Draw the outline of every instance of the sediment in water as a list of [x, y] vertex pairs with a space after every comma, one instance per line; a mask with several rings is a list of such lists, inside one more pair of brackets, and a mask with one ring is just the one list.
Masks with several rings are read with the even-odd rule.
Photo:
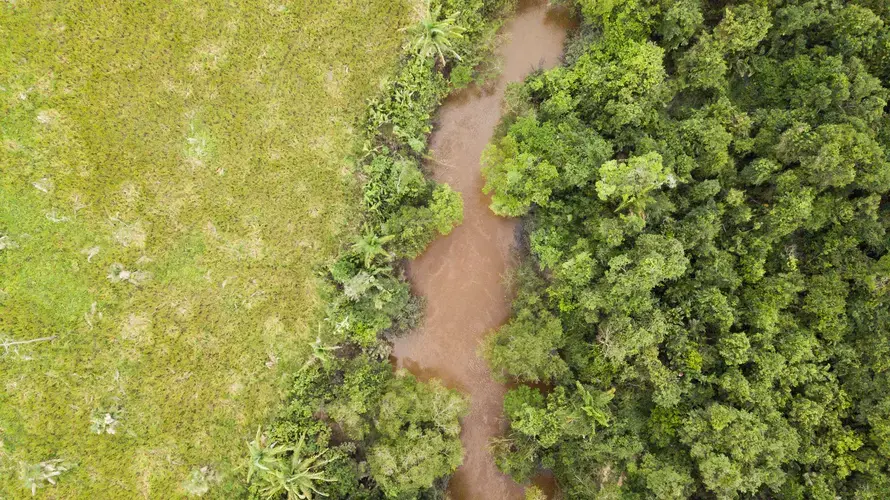
[[507, 424], [503, 416], [502, 403], [507, 387], [493, 380], [487, 364], [478, 354], [479, 343], [486, 334], [506, 322], [510, 313], [510, 296], [501, 278], [511, 265], [511, 252], [515, 239], [517, 220], [495, 216], [488, 207], [490, 199], [482, 194], [483, 181], [480, 170], [480, 157], [501, 119], [502, 103], [507, 84], [521, 80], [535, 69], [552, 67], [559, 63], [566, 35], [573, 23], [565, 11], [548, 8], [545, 1], [522, 2], [516, 14], [502, 30], [506, 40], [499, 49], [502, 71], [498, 80], [487, 88], [470, 87], [448, 98], [438, 112], [437, 126], [431, 137], [428, 169], [437, 181], [445, 182], [463, 195], [465, 221], [448, 236], [435, 241], [423, 255], [409, 265], [408, 273], [415, 292], [428, 300], [423, 324], [418, 330], [396, 341], [393, 352], [395, 366], [407, 369], [423, 380], [438, 378], [448, 386], [462, 391], [470, 397], [470, 414], [464, 419], [461, 437], [465, 450], [465, 460], [449, 484], [450, 497], [456, 499], [496, 499], [523, 498], [523, 488], [497, 469], [489, 452], [489, 441], [504, 432]]

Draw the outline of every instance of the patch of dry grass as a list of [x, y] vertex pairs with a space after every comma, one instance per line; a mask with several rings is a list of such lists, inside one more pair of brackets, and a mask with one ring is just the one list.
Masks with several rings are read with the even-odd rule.
[[[87, 498], [149, 496], [157, 499], [185, 495], [187, 479], [202, 467], [224, 493], [234, 464], [243, 454], [244, 440], [279, 399], [280, 378], [305, 357], [317, 303], [313, 266], [332, 255], [355, 213], [355, 187], [343, 168], [357, 138], [352, 128], [397, 56], [401, 34], [411, 10], [404, 2], [389, 0], [343, 0], [319, 2], [41, 1], [18, 0], [0, 5], [0, 179], [0, 345], [0, 422], [0, 498], [27, 495], [17, 467], [60, 458], [75, 465], [50, 489], [37, 490], [55, 496]], [[91, 433], [91, 420], [114, 411], [115, 433]], [[45, 337], [53, 340], [23, 344], [9, 343]]]

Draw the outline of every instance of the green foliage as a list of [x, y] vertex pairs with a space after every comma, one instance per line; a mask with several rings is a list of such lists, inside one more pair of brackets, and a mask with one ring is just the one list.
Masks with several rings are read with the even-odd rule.
[[521, 386], [508, 392], [504, 404], [505, 413], [511, 423], [511, 433], [507, 438], [495, 444], [498, 465], [504, 472], [509, 474], [518, 482], [527, 481], [534, 470], [535, 459], [550, 454], [562, 439], [587, 439], [597, 435], [598, 430], [609, 426], [612, 415], [608, 405], [614, 395], [614, 391], [596, 391], [577, 383], [573, 388], [559, 386], [545, 396], [539, 390], [526, 386]]
[[499, 142], [489, 145], [482, 156], [483, 170], [486, 180], [484, 191], [492, 194], [492, 210], [499, 215], [517, 216], [526, 214], [533, 205], [545, 205], [552, 191], [561, 187], [586, 185], [595, 177], [597, 168], [612, 154], [611, 146], [600, 136], [579, 126], [577, 121], [569, 119], [562, 122], [541, 121], [533, 114], [520, 115], [510, 124], [509, 131]]
[[249, 483], [255, 474], [262, 475], [272, 475], [272, 471], [276, 469], [280, 464], [282, 457], [288, 450], [286, 447], [277, 447], [275, 442], [267, 444], [267, 439], [262, 433], [261, 427], [258, 427], [256, 437], [251, 441], [247, 443], [249, 453], [247, 477]]
[[428, 207], [403, 207], [388, 220], [385, 228], [398, 236], [393, 244], [394, 252], [400, 257], [414, 258], [420, 255], [437, 236], [449, 234], [454, 227], [463, 222], [463, 202], [460, 194], [452, 190], [448, 185], [440, 184], [434, 188]]
[[390, 381], [379, 405], [380, 411], [375, 423], [380, 436], [370, 448], [368, 460], [372, 475], [388, 497], [415, 497], [424, 490], [431, 488], [437, 479], [451, 474], [462, 462], [463, 449], [459, 440], [460, 426], [459, 419], [467, 414], [467, 401], [456, 392], [443, 387], [436, 379], [427, 384], [418, 382], [413, 376], [401, 370]]
[[659, 31], [664, 38], [665, 48], [672, 49], [687, 45], [692, 37], [700, 30], [704, 20], [700, 0], [676, 0], [669, 2], [664, 12], [662, 23]]
[[531, 486], [526, 488], [525, 495], [525, 500], [546, 500], [546, 494], [541, 489], [536, 486]]
[[512, 375], [525, 382], [552, 382], [568, 373], [568, 366], [558, 354], [558, 349], [564, 345], [563, 332], [559, 319], [546, 311], [536, 315], [528, 309], [522, 309], [510, 322], [502, 327], [495, 333], [486, 338], [484, 346], [484, 355], [496, 373], [508, 369]]
[[604, 163], [599, 170], [599, 179], [596, 184], [597, 196], [604, 201], [614, 201], [620, 199], [615, 210], [620, 211], [627, 207], [644, 208], [649, 200], [648, 193], [671, 181], [672, 174], [664, 172], [661, 156], [656, 152], [651, 152], [639, 157], [632, 157], [625, 162], [620, 163], [614, 160]]
[[890, 14], [883, 2], [631, 0], [577, 1], [586, 25], [571, 47], [567, 66], [534, 75], [511, 93], [509, 122], [487, 151], [486, 174], [496, 213], [526, 216], [531, 263], [524, 266], [511, 321], [488, 339], [485, 350], [493, 369], [515, 379], [548, 382], [546, 389], [519, 386], [504, 399], [511, 432], [493, 444], [499, 468], [521, 481], [540, 467], [552, 469], [568, 498], [884, 498], [890, 496], [887, 446], [890, 372], [890, 181], [886, 29]]
[[[440, 479], [451, 474], [462, 462], [463, 450], [459, 439], [460, 419], [467, 413], [467, 401], [455, 391], [445, 388], [436, 380], [424, 384], [406, 371], [394, 373], [386, 359], [367, 354], [359, 354], [352, 358], [338, 357], [329, 366], [311, 365], [297, 376], [289, 396], [289, 405], [276, 421], [267, 436], [259, 436], [251, 445], [251, 463], [258, 463], [271, 471], [263, 479], [251, 481], [257, 494], [276, 494], [288, 484], [309, 484], [315, 488], [314, 492], [340, 498], [355, 496], [415, 497], [438, 487]], [[331, 427], [334, 423], [346, 443], [335, 448], [330, 444]], [[273, 439], [281, 443], [298, 443], [298, 445], [277, 445], [265, 444]], [[285, 480], [290, 477], [302, 478], [303, 483]], [[323, 408], [325, 419], [318, 419], [319, 408]], [[304, 436], [317, 436], [302, 445]], [[306, 448], [304, 454], [292, 450]]]
[[[526, 214], [533, 204], [546, 204], [552, 190], [550, 183], [558, 178], [557, 168], [546, 161], [541, 161], [530, 153], [518, 154], [516, 140], [509, 135], [504, 137], [499, 147], [489, 147], [484, 153], [483, 162], [486, 166], [485, 170], [486, 182], [484, 190], [486, 194], [493, 193], [491, 209], [499, 215], [516, 217]], [[498, 168], [489, 168], [488, 165], [498, 165]]]
[[332, 481], [320, 469], [337, 458], [320, 459], [327, 453], [327, 449], [314, 455], [304, 456], [305, 434], [301, 436], [296, 445], [276, 447], [276, 443], [266, 444], [266, 438], [262, 435], [261, 428], [258, 428], [256, 438], [248, 443], [249, 455], [247, 481], [254, 479], [260, 494], [265, 498], [274, 499], [286, 494], [289, 499], [311, 499], [314, 495], [328, 496], [318, 490], [319, 483]]
[[[383, 245], [393, 239], [394, 235], [387, 235], [382, 237], [370, 232], [358, 238], [352, 249], [359, 255], [365, 268], [371, 268], [376, 258], [381, 257], [384, 261], [388, 261], [390, 257], [389, 253], [384, 249]], [[347, 296], [351, 295], [347, 293]]]
[[425, 12], [423, 12], [421, 21], [409, 31], [412, 38], [410, 45], [411, 49], [417, 52], [420, 57], [425, 58], [437, 57], [441, 65], [446, 65], [446, 54], [460, 60], [460, 55], [453, 49], [454, 40], [461, 38], [464, 28], [456, 24], [456, 16], [460, 13], [454, 13], [445, 18], [441, 18], [441, 4], [431, 9], [431, 0], [425, 0]]

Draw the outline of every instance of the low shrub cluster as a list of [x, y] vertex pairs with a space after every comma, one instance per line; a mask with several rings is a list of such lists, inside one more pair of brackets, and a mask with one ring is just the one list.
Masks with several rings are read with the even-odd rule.
[[443, 0], [425, 3], [417, 25], [408, 32], [410, 39], [399, 71], [380, 96], [370, 102], [362, 151], [355, 165], [362, 182], [363, 224], [359, 235], [324, 272], [328, 286], [326, 292], [328, 306], [313, 347], [313, 356], [294, 377], [287, 404], [280, 417], [251, 443], [250, 491], [256, 495], [276, 498], [285, 492], [297, 496], [323, 493], [333, 498], [412, 497], [441, 497], [447, 478], [462, 462], [459, 419], [467, 412], [467, 403], [462, 396], [436, 382], [421, 383], [405, 370], [394, 373], [388, 361], [391, 339], [415, 326], [422, 308], [419, 299], [411, 295], [400, 262], [418, 256], [436, 236], [447, 234], [462, 221], [462, 199], [449, 186], [428, 180], [421, 168], [432, 126], [432, 116], [441, 100], [452, 90], [483, 76], [501, 15], [509, 8], [509, 0]]

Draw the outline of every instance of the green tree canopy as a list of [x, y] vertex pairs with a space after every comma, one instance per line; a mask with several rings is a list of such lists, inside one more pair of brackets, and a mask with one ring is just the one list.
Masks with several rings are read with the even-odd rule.
[[890, 498], [890, 283], [890, 90], [890, 7], [875, 0], [730, 0], [716, 3], [696, 0], [577, 0], [584, 24], [569, 48], [566, 66], [531, 76], [513, 95], [505, 132], [488, 151], [485, 171], [497, 214], [525, 215], [531, 261], [525, 264], [512, 320], [489, 338], [485, 352], [494, 369], [522, 381], [547, 381], [547, 388], [517, 387], [504, 400], [511, 431], [495, 444], [499, 467], [523, 481], [539, 467], [552, 469], [568, 498]]

